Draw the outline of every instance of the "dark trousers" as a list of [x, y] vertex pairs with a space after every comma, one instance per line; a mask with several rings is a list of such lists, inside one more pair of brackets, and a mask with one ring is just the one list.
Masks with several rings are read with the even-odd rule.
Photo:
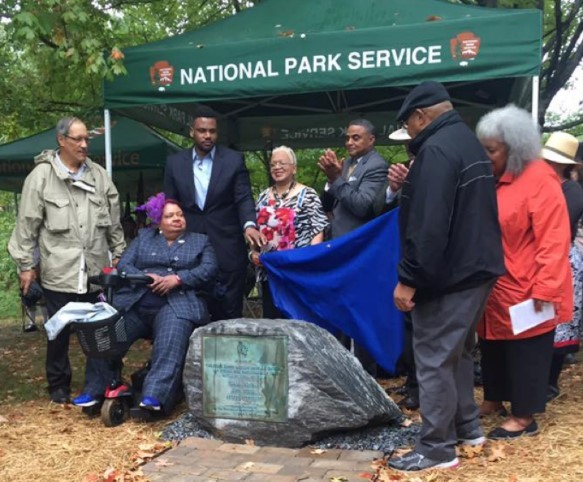
[[480, 344], [482, 359], [482, 375], [484, 391], [484, 399], [488, 401], [510, 401], [512, 414], [518, 417], [526, 417], [545, 411], [547, 391], [553, 350], [554, 330], [545, 334], [526, 339], [512, 340], [488, 340], [480, 339]]
[[[71, 368], [68, 355], [70, 336], [70, 327], [68, 324], [53, 341], [47, 341], [46, 365], [46, 373], [48, 384], [48, 390], [51, 393], [60, 387], [70, 393], [71, 377]], [[97, 292], [83, 294], [67, 293], [57, 292], [43, 288], [48, 316], [51, 317], [69, 302], [86, 302], [93, 303], [97, 302]]]
[[269, 286], [268, 281], [261, 281], [262, 293], [262, 302], [263, 318], [270, 319], [284, 319], [286, 318], [282, 312], [275, 306], [271, 292]]
[[[373, 357], [364, 347], [354, 342], [354, 355], [360, 362], [363, 367], [371, 376], [376, 378], [378, 373], [378, 366], [375, 359]], [[346, 335], [342, 333], [338, 333], [336, 337], [341, 344], [350, 351], [352, 345], [353, 339]]]
[[413, 347], [419, 387], [419, 396], [422, 425], [420, 434], [415, 447], [416, 452], [437, 461], [451, 461], [456, 455], [455, 446], [459, 438], [476, 438], [483, 435], [479, 420], [479, 410], [474, 399], [474, 376], [472, 352], [475, 345], [475, 330], [495, 281], [490, 281], [476, 287], [417, 302], [411, 314], [413, 323]]
[[549, 380], [549, 384], [553, 387], [558, 389], [558, 384], [559, 378], [563, 368], [566, 353], [555, 350], [554, 351], [551, 364]]
[[207, 300], [208, 309], [210, 314], [211, 321], [225, 320], [237, 318], [241, 318], [243, 309], [243, 297], [245, 288], [247, 272], [246, 268], [238, 271], [228, 272], [220, 271], [218, 277], [222, 292], [210, 294]]
[[401, 356], [401, 362], [406, 375], [406, 379], [405, 386], [407, 390], [407, 394], [416, 398], [418, 397], [419, 390], [416, 373], [416, 369], [413, 348], [413, 325], [410, 313], [404, 313], [404, 343], [403, 352]]

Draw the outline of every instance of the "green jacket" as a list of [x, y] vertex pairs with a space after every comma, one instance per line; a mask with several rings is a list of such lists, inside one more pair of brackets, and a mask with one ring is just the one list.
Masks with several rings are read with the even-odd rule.
[[79, 180], [75, 181], [56, 164], [55, 150], [45, 150], [35, 158], [35, 168], [27, 177], [23, 187], [16, 226], [11, 236], [8, 248], [20, 271], [30, 269], [36, 265], [35, 250], [38, 246], [40, 254], [40, 270], [42, 286], [53, 291], [82, 294], [87, 292], [87, 276], [97, 275], [103, 267], [110, 265], [109, 251], [114, 259], [120, 257], [126, 246], [120, 221], [120, 209], [118, 192], [104, 169], [89, 159], [85, 161], [86, 169]]

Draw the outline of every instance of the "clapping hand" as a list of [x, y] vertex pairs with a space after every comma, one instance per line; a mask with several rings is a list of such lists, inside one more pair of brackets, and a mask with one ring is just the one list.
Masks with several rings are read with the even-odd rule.
[[387, 177], [389, 185], [391, 192], [395, 193], [400, 190], [409, 172], [409, 170], [404, 164], [398, 163], [397, 164], [393, 164], [389, 167]]
[[324, 153], [319, 159], [318, 163], [318, 167], [325, 173], [328, 179], [328, 183], [332, 183], [342, 175], [342, 163], [337, 157], [335, 153], [331, 150], [327, 149]]

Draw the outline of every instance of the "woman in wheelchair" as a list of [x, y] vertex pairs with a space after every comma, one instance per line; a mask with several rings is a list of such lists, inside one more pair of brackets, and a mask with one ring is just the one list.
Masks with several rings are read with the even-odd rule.
[[[159, 229], [149, 228], [142, 230], [120, 259], [117, 268], [120, 273], [149, 275], [154, 281], [146, 286], [132, 286], [121, 288], [114, 297], [113, 306], [124, 314], [129, 349], [132, 343], [141, 338], [153, 338], [151, 368], [144, 381], [140, 408], [168, 413], [172, 410], [177, 393], [181, 386], [182, 370], [191, 333], [198, 326], [208, 323], [209, 319], [206, 303], [196, 294], [215, 278], [218, 270], [215, 254], [205, 234], [186, 232], [186, 223], [180, 204], [173, 200], [165, 200], [159, 224], [153, 214], [149, 213], [154, 223], [159, 225]], [[102, 401], [105, 389], [114, 377], [111, 365], [107, 360], [87, 358], [85, 387], [82, 394], [72, 400], [76, 406], [89, 407]]]

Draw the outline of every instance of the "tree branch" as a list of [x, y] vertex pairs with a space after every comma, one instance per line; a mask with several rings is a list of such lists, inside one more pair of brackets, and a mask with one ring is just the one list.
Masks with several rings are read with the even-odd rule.
[[566, 130], [583, 124], [583, 115], [581, 115], [575, 119], [565, 123], [558, 125], [548, 126], [544, 126], [542, 129], [543, 132], [552, 132]]

